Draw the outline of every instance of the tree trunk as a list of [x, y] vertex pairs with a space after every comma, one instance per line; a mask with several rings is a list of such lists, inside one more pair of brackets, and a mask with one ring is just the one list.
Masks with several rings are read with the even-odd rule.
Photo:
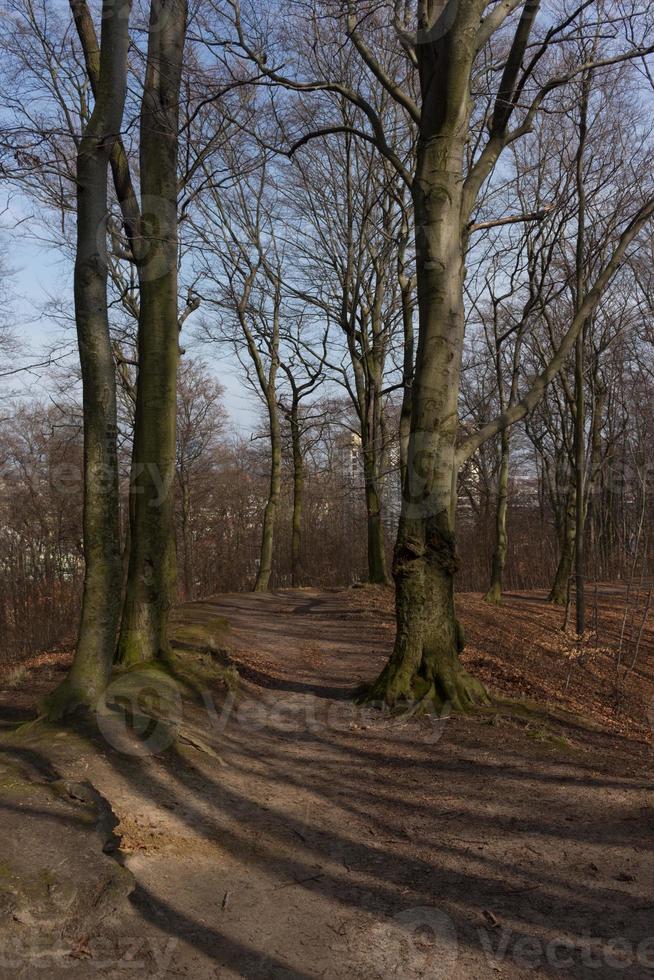
[[378, 488], [378, 463], [375, 451], [369, 448], [364, 451], [364, 471], [365, 497], [367, 517], [367, 537], [368, 581], [372, 584], [388, 584], [389, 580], [386, 559], [384, 527], [382, 522], [380, 494]]
[[400, 413], [399, 430], [400, 464], [400, 478], [402, 487], [406, 478], [410, 435], [412, 403], [412, 386], [414, 366], [413, 308], [412, 285], [406, 277], [400, 281], [402, 305], [404, 353], [403, 357], [403, 395]]
[[182, 529], [183, 563], [184, 596], [187, 601], [194, 600], [194, 580], [193, 557], [190, 526], [191, 510], [191, 503], [188, 476], [184, 475], [181, 481], [181, 519]]
[[[107, 258], [105, 225], [107, 214], [107, 180], [110, 155], [121, 126], [126, 92], [130, 0], [105, 0], [103, 5], [99, 73], [94, 109], [79, 146], [77, 161], [77, 246], [74, 277], [75, 312], [83, 390], [84, 456], [84, 503], [83, 526], [85, 573], [79, 635], [73, 664], [65, 681], [50, 697], [45, 705], [50, 719], [56, 719], [80, 706], [93, 706], [109, 681], [120, 608], [122, 568], [121, 562], [115, 371], [110, 338], [107, 301]], [[78, 17], [80, 4], [71, 0], [72, 15]]]
[[134, 442], [134, 500], [129, 570], [122, 627], [117, 656], [119, 662], [128, 665], [163, 657], [169, 653], [167, 633], [168, 614], [175, 597], [176, 573], [173, 490], [176, 460], [176, 389], [179, 352], [177, 289], [178, 238], [177, 227], [177, 184], [179, 97], [187, 14], [187, 0], [152, 0], [145, 84], [141, 110], [140, 154], [142, 201], [137, 268], [139, 273], [140, 305], [138, 340], [139, 369]]
[[454, 609], [456, 461], [455, 446], [458, 424], [458, 400], [464, 332], [464, 282], [465, 222], [462, 199], [464, 146], [469, 122], [469, 75], [474, 55], [476, 22], [472, 11], [465, 11], [447, 38], [419, 45], [423, 107], [413, 188], [416, 236], [416, 262], [419, 327], [407, 469], [393, 570], [395, 580], [397, 633], [393, 654], [367, 697], [389, 703], [420, 700], [463, 710], [487, 698], [483, 686], [464, 671], [459, 659], [464, 639]]
[[576, 631], [579, 636], [585, 632], [585, 519], [586, 506], [585, 493], [586, 471], [585, 430], [586, 411], [584, 385], [584, 354], [585, 332], [582, 329], [576, 344], [575, 368], [576, 402], [574, 447], [575, 459], [575, 502], [576, 522], [575, 545], [575, 597]]
[[264, 514], [259, 568], [254, 587], [254, 592], [264, 592], [268, 590], [272, 569], [275, 524], [281, 485], [281, 466], [282, 458], [281, 433], [276, 396], [274, 374], [270, 383], [272, 387], [268, 394], [268, 407], [270, 430], [271, 464], [270, 469], [269, 492]]
[[295, 398], [291, 408], [290, 420], [293, 467], [293, 501], [292, 524], [291, 561], [291, 582], [293, 587], [299, 587], [301, 580], [301, 570], [300, 566], [301, 556], [303, 509], [304, 469], [301, 446], [300, 426], [298, 414], [298, 404]]
[[502, 598], [503, 574], [506, 562], [508, 546], [507, 523], [509, 475], [510, 471], [510, 436], [507, 428], [501, 432], [501, 460], [498, 481], [498, 492], [496, 512], [496, 541], [492, 561], [490, 585], [484, 601], [494, 604], [499, 604]]
[[554, 580], [548, 599], [551, 603], [563, 606], [567, 601], [570, 577], [572, 572], [575, 548], [576, 529], [575, 524], [575, 496], [574, 491], [569, 491], [560, 544], [562, 549]]
[[[575, 586], [576, 631], [579, 636], [585, 632], [585, 528], [586, 506], [585, 494], [586, 472], [586, 456], [585, 435], [586, 409], [584, 383], [584, 353], [586, 330], [585, 324], [576, 340], [575, 351], [575, 417], [574, 438], [576, 509]], [[576, 258], [576, 307], [578, 312], [585, 297], [586, 285], [585, 250], [586, 198], [583, 167], [587, 135], [587, 121], [591, 74], [586, 73], [583, 78], [580, 105], [579, 144], [576, 161], [576, 177], [579, 209], [578, 220]]]
[[589, 529], [595, 576], [601, 578], [604, 571], [604, 564], [601, 546], [602, 535], [598, 533], [598, 512], [596, 496], [598, 489], [597, 483], [602, 463], [602, 422], [605, 400], [605, 391], [600, 385], [596, 374], [593, 382], [594, 392], [590, 440], [590, 459], [586, 484], [586, 525]]
[[400, 487], [404, 486], [406, 478], [411, 422], [412, 387], [415, 355], [414, 342], [414, 280], [406, 273], [406, 254], [409, 237], [409, 223], [407, 214], [403, 205], [402, 214], [402, 222], [398, 240], [398, 279], [400, 290], [403, 331], [403, 393], [399, 424], [400, 473]]

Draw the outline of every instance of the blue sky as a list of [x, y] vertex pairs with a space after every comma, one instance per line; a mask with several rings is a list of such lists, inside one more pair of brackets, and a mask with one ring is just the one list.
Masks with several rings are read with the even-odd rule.
[[[21, 354], [30, 362], [38, 361], [44, 351], [71, 335], [59, 319], [47, 310], [53, 299], [72, 308], [72, 265], [56, 246], [50, 246], [37, 240], [48, 228], [39, 229], [38, 224], [23, 221], [34, 209], [15, 195], [2, 201], [1, 243], [6, 249], [8, 264], [12, 274], [9, 289], [11, 297], [11, 319], [15, 335], [19, 342]], [[247, 436], [257, 425], [259, 407], [253, 394], [245, 385], [239, 366], [226, 348], [202, 348], [193, 350], [193, 354], [205, 360], [226, 389], [225, 404], [231, 420], [231, 428]], [[16, 394], [44, 396], [47, 391], [47, 373], [44, 369], [0, 380], [0, 392]]]

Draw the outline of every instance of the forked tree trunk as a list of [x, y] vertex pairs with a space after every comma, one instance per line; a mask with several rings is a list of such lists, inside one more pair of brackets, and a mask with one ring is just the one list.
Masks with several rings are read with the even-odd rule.
[[498, 480], [498, 491], [496, 511], [496, 533], [495, 546], [492, 561], [490, 585], [485, 597], [485, 601], [496, 605], [501, 602], [503, 586], [503, 575], [507, 557], [508, 545], [507, 522], [509, 477], [510, 471], [510, 436], [507, 428], [501, 432], [501, 459]]
[[[107, 252], [106, 247], [107, 185], [109, 159], [122, 122], [127, 82], [127, 59], [131, 0], [107, 0], [103, 3], [99, 69], [93, 112], [80, 143], [77, 160], [77, 246], [74, 277], [75, 312], [83, 390], [84, 456], [84, 504], [83, 525], [85, 572], [80, 627], [75, 657], [67, 678], [49, 698], [45, 707], [50, 719], [56, 719], [80, 706], [94, 706], [110, 676], [120, 608], [122, 577], [120, 534], [115, 371], [109, 331], [107, 300]], [[71, 0], [72, 15], [78, 16], [80, 5]]]
[[176, 574], [173, 490], [176, 460], [176, 394], [179, 351], [177, 288], [178, 239], [177, 220], [177, 178], [180, 81], [187, 19], [187, 0], [152, 0], [146, 73], [141, 111], [140, 148], [142, 202], [137, 261], [140, 291], [138, 343], [139, 370], [134, 441], [133, 493], [134, 499], [130, 559], [124, 611], [117, 658], [120, 663], [128, 665], [164, 657], [169, 651], [167, 632], [168, 615], [175, 596]]

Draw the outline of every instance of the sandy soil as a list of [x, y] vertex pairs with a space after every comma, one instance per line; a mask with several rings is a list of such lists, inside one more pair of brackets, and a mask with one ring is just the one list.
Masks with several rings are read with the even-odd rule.
[[[654, 650], [648, 639], [641, 653], [642, 674], [612, 723], [602, 727], [560, 708], [530, 714], [509, 708], [481, 718], [391, 718], [353, 705], [350, 694], [382, 665], [393, 638], [388, 598], [365, 589], [325, 593], [299, 589], [267, 595], [223, 596], [179, 612], [178, 622], [192, 622], [205, 656], [235, 666], [241, 676], [236, 695], [209, 680], [194, 700], [160, 699], [178, 727], [177, 749], [164, 751], [171, 724], [150, 726], [138, 744], [110, 719], [100, 722], [105, 738], [77, 735], [4, 737], [8, 776], [0, 784], [5, 839], [21, 826], [29, 784], [38, 783], [40, 795], [29, 811], [31, 837], [49, 835], [54, 856], [62, 839], [71, 880], [84, 873], [105, 875], [109, 859], [133, 875], [130, 902], [110, 901], [105, 916], [86, 915], [78, 904], [50, 909], [49, 930], [59, 937], [59, 960], [41, 959], [52, 975], [105, 976], [139, 976], [320, 978], [452, 977], [654, 977], [654, 873], [651, 759], [646, 720]], [[468, 606], [469, 656], [483, 672], [504, 664], [497, 688], [503, 693], [536, 695], [563, 656], [554, 649], [549, 670], [532, 631], [526, 657], [519, 634], [543, 614], [542, 632], [551, 633], [550, 612], [531, 599], [515, 599], [513, 612], [489, 610], [484, 621]], [[0, 714], [15, 720], [64, 663], [36, 668], [24, 687], [1, 695]], [[604, 667], [589, 677], [577, 664], [563, 707], [573, 711], [586, 683], [603, 711], [610, 711], [610, 687]], [[72, 830], [81, 833], [81, 812], [110, 857], [77, 868]], [[20, 910], [5, 933], [26, 956], [0, 976], [35, 976], [33, 948], [15, 941], [31, 927]], [[63, 777], [68, 788], [54, 805], [43, 794]], [[526, 663], [524, 669], [502, 652], [502, 634]], [[80, 802], [80, 785], [90, 785], [98, 798]], [[36, 874], [44, 859], [38, 847], [31, 871]], [[18, 907], [8, 886], [8, 916]], [[231, 624], [227, 635], [217, 626], [225, 616]]]

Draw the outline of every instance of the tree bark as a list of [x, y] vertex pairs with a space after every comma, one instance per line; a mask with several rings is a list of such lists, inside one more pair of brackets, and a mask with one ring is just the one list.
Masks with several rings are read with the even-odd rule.
[[412, 389], [414, 365], [413, 308], [412, 285], [407, 281], [401, 281], [401, 290], [404, 346], [403, 351], [403, 394], [400, 412], [399, 431], [400, 463], [400, 477], [402, 487], [406, 479], [410, 434], [412, 403]]
[[488, 698], [482, 685], [464, 670], [459, 660], [464, 638], [454, 608], [456, 468], [455, 446], [458, 424], [458, 399], [464, 332], [464, 252], [463, 159], [470, 112], [469, 82], [478, 24], [475, 4], [466, 4], [446, 38], [417, 46], [423, 96], [423, 111], [417, 147], [416, 172], [412, 190], [415, 216], [417, 288], [419, 327], [407, 469], [394, 562], [397, 633], [393, 654], [367, 696], [388, 703], [422, 700], [463, 711]]
[[585, 630], [585, 527], [586, 505], [586, 459], [585, 430], [586, 412], [584, 382], [584, 356], [585, 330], [582, 330], [577, 340], [575, 358], [575, 400], [576, 404], [574, 449], [575, 459], [575, 501], [576, 523], [575, 546], [575, 598], [576, 632], [581, 636]]
[[298, 399], [294, 396], [290, 414], [291, 441], [293, 468], [293, 499], [292, 522], [291, 559], [291, 582], [293, 587], [299, 587], [301, 580], [301, 558], [303, 507], [304, 473], [304, 465], [302, 455]]
[[496, 510], [496, 541], [492, 560], [490, 586], [485, 596], [485, 601], [492, 604], [497, 604], [501, 602], [503, 586], [503, 574], [506, 562], [508, 547], [507, 522], [508, 500], [508, 491], [510, 468], [510, 436], [508, 430], [503, 430], [501, 437], [501, 459], [498, 480], [498, 492]]
[[142, 201], [137, 258], [140, 292], [138, 343], [139, 370], [134, 441], [134, 498], [130, 559], [124, 611], [117, 660], [126, 666], [167, 656], [169, 652], [167, 633], [168, 614], [175, 597], [176, 568], [173, 489], [176, 459], [176, 393], [179, 352], [178, 333], [177, 270], [178, 257], [177, 188], [179, 101], [182, 62], [187, 20], [187, 0], [152, 0], [146, 72], [140, 122], [140, 154]]
[[[585, 354], [586, 324], [577, 337], [575, 348], [575, 407], [574, 452], [576, 507], [575, 586], [576, 632], [581, 636], [585, 630], [585, 539], [586, 517], [586, 459], [585, 426], [586, 422], [585, 379]], [[588, 127], [587, 121], [591, 79], [590, 73], [585, 73], [582, 82], [582, 90], [580, 103], [579, 144], [576, 161], [576, 176], [579, 214], [578, 219], [576, 256], [576, 313], [580, 309], [586, 293], [586, 261], [585, 238], [586, 216], [586, 192], [584, 180], [584, 159]]]
[[604, 410], [606, 393], [599, 379], [596, 360], [595, 365], [595, 375], [593, 381], [593, 401], [590, 440], [590, 457], [586, 487], [586, 525], [589, 529], [590, 537], [590, 544], [594, 559], [595, 575], [601, 578], [604, 571], [604, 561], [601, 548], [602, 535], [598, 534], [597, 509], [598, 478], [601, 474], [602, 462], [602, 421]]
[[[64, 683], [47, 699], [46, 710], [51, 719], [58, 718], [80, 706], [93, 707], [109, 680], [119, 618], [122, 574], [117, 446], [116, 387], [108, 318], [107, 291], [108, 268], [106, 238], [108, 164], [122, 123], [127, 83], [127, 59], [131, 0], [104, 0], [98, 78], [93, 112], [80, 142], [77, 159], [77, 245], [74, 278], [75, 312], [83, 390], [84, 457], [84, 502], [83, 525], [85, 573], [79, 634], [73, 665]], [[77, 19], [84, 4], [71, 0], [71, 10]]]
[[553, 584], [547, 600], [556, 605], [566, 605], [570, 578], [572, 572], [575, 548], [576, 526], [575, 491], [571, 490], [568, 495], [560, 542], [561, 552]]
[[415, 359], [414, 328], [414, 298], [415, 284], [412, 277], [407, 274], [406, 265], [406, 255], [409, 236], [409, 223], [406, 211], [403, 203], [402, 222], [398, 243], [398, 279], [400, 290], [403, 331], [403, 391], [399, 425], [400, 474], [400, 486], [404, 486], [407, 470], [411, 422], [412, 388]]
[[190, 524], [191, 518], [191, 498], [188, 474], [184, 473], [180, 478], [181, 514], [183, 557], [183, 569], [184, 597], [186, 601], [192, 601], [195, 597], [193, 558], [193, 549]]
[[372, 453], [364, 453], [364, 467], [365, 497], [367, 516], [367, 545], [368, 567], [368, 581], [372, 584], [388, 584], [389, 580], [386, 559], [385, 539], [380, 496], [378, 488], [378, 461]]
[[281, 486], [281, 466], [282, 458], [281, 431], [278, 408], [276, 400], [275, 372], [272, 368], [267, 399], [269, 419], [270, 445], [271, 456], [270, 465], [269, 492], [264, 514], [259, 568], [254, 587], [254, 592], [264, 592], [268, 590], [272, 571], [272, 567], [275, 525]]

